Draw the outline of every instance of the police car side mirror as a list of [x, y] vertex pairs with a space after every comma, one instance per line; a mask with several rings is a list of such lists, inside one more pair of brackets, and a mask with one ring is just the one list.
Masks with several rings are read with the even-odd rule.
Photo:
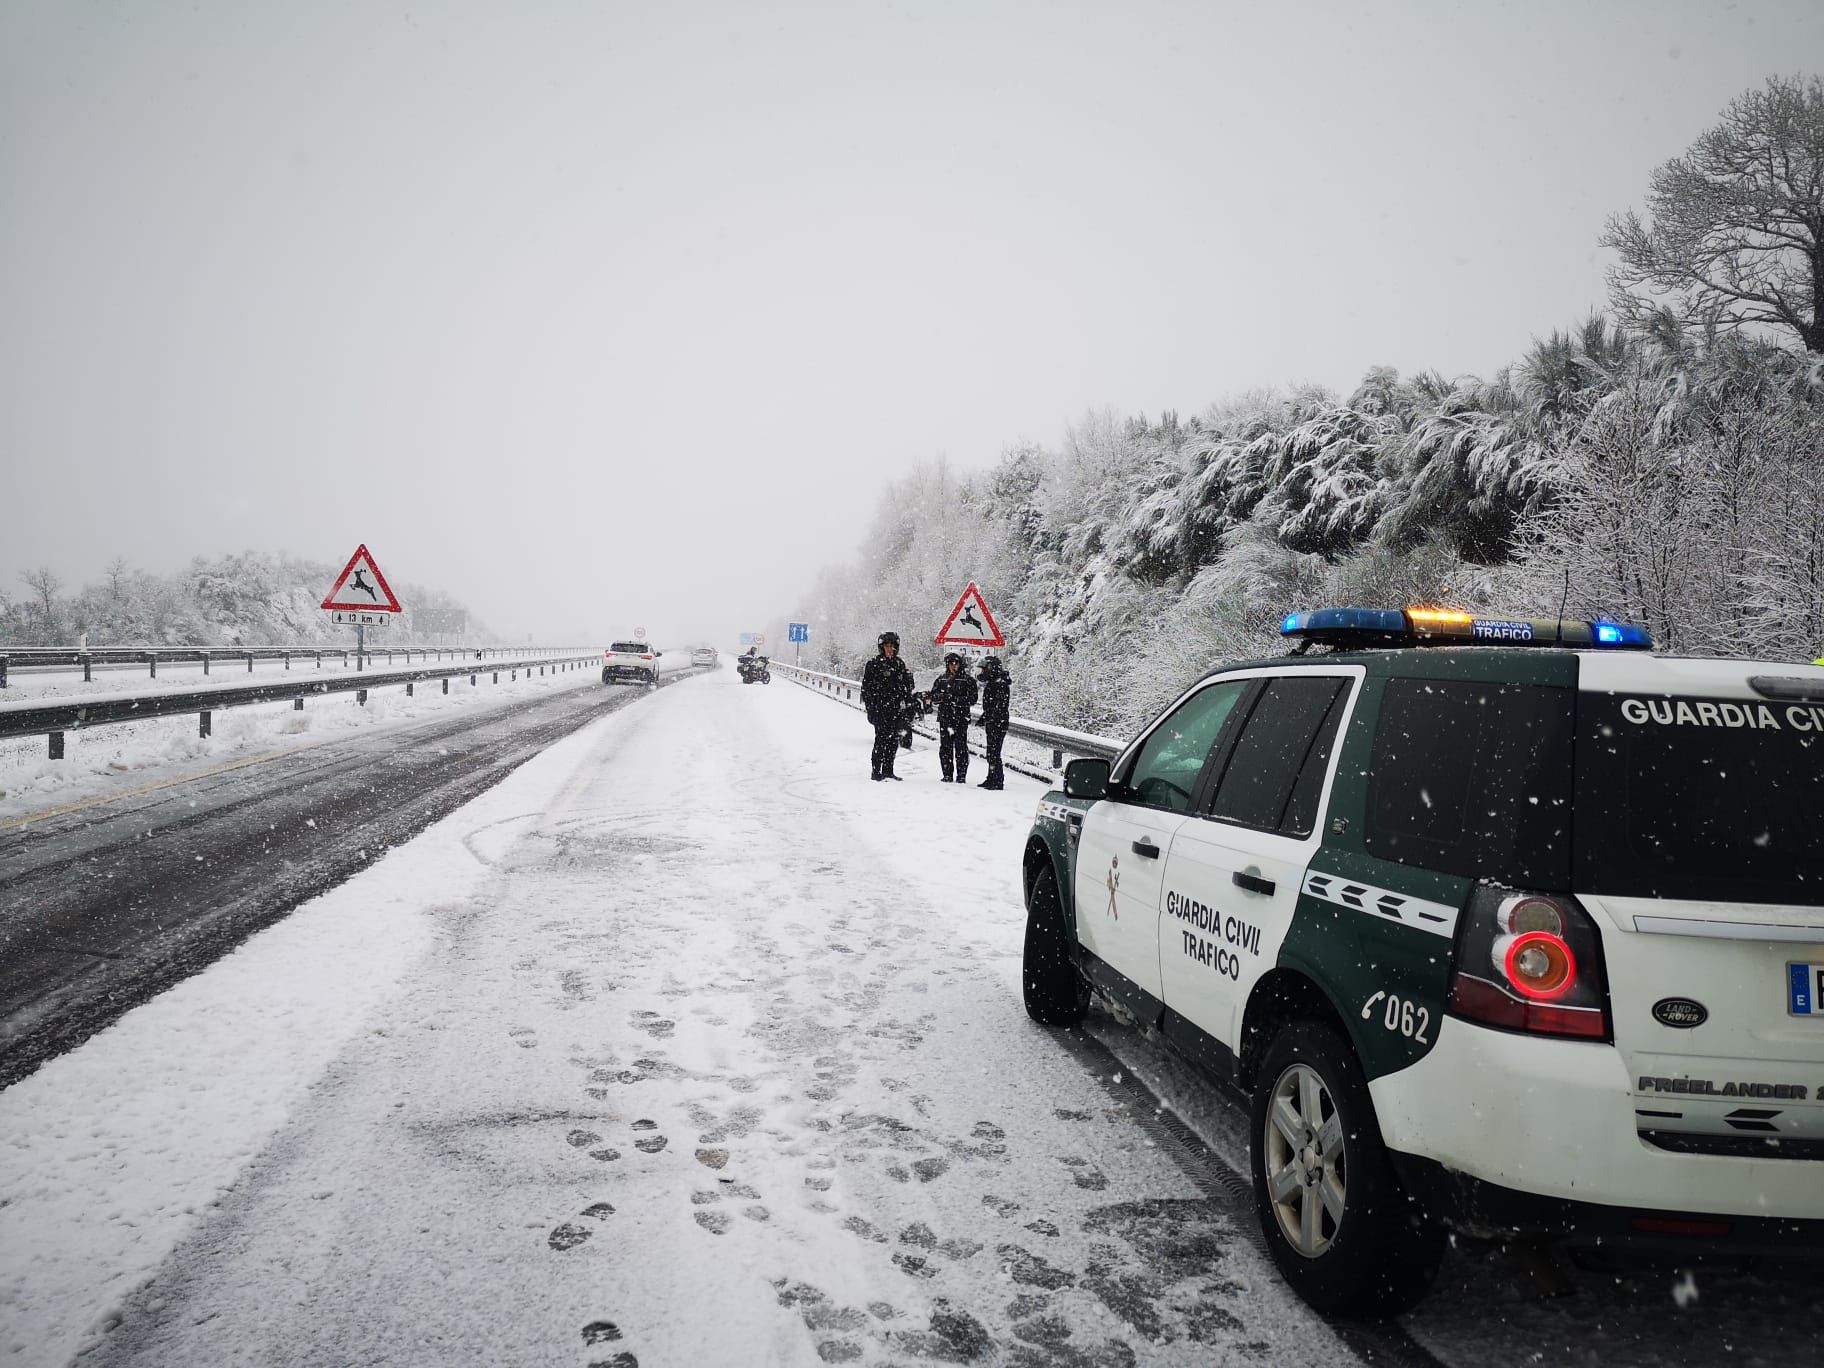
[[1110, 761], [1100, 758], [1079, 758], [1069, 762], [1064, 769], [1064, 792], [1067, 797], [1099, 800], [1106, 796], [1110, 771]]

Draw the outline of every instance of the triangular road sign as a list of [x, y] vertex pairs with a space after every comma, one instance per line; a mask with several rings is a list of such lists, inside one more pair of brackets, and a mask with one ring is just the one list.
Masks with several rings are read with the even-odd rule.
[[946, 645], [1001, 648], [1005, 646], [1005, 640], [977, 585], [972, 581], [963, 592], [935, 640], [935, 644]]
[[332, 610], [353, 610], [364, 609], [370, 612], [400, 613], [403, 609], [363, 543], [357, 549], [320, 606]]

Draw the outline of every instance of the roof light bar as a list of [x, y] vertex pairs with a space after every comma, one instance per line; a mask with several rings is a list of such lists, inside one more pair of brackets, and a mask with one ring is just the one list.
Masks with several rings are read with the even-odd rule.
[[1437, 608], [1419, 607], [1408, 609], [1327, 608], [1289, 613], [1280, 626], [1282, 636], [1342, 647], [1496, 644], [1597, 649], [1652, 650], [1650, 634], [1641, 625], [1617, 622], [1528, 618], [1516, 619], [1489, 618]]

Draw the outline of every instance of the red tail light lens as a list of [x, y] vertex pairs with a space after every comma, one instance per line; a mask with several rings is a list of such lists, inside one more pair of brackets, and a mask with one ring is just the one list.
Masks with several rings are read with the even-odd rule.
[[1598, 927], [1573, 897], [1483, 888], [1477, 890], [1459, 924], [1459, 937], [1449, 1003], [1450, 1013], [1463, 1019], [1518, 1032], [1601, 1040], [1612, 1038]]
[[1543, 931], [1532, 931], [1519, 936], [1497, 940], [1497, 948], [1507, 941], [1500, 965], [1509, 983], [1525, 997], [1540, 1001], [1554, 1001], [1570, 993], [1576, 982], [1576, 963], [1569, 946], [1557, 936]]

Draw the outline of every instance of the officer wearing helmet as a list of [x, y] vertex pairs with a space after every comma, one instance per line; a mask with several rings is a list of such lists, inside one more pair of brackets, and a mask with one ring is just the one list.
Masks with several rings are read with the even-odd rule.
[[871, 777], [875, 781], [900, 779], [893, 771], [902, 723], [915, 691], [910, 670], [898, 656], [900, 642], [896, 632], [885, 631], [877, 638], [877, 655], [869, 661], [863, 671], [861, 692], [864, 711], [875, 732], [872, 752]]
[[989, 767], [986, 780], [978, 787], [997, 791], [1004, 787], [1004, 773], [1002, 761], [1002, 747], [1010, 719], [1011, 678], [997, 656], [988, 656], [981, 661], [977, 676], [981, 684], [982, 715], [980, 724], [985, 728], [987, 758]]
[[969, 759], [966, 731], [978, 693], [976, 681], [965, 672], [963, 656], [953, 652], [944, 657], [944, 671], [933, 683], [930, 696], [936, 711], [940, 738], [940, 759], [943, 782], [965, 783]]

